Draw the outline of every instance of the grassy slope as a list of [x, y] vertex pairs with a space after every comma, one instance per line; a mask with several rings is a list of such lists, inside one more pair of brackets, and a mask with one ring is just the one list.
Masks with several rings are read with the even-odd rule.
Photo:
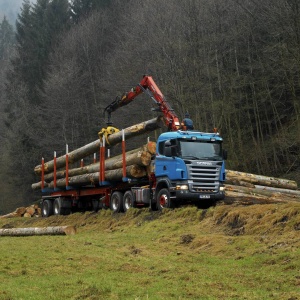
[[51, 217], [47, 219], [11, 219], [1, 220], [0, 227], [22, 227], [68, 225], [76, 225], [78, 234], [69, 236], [1, 237], [0, 290], [0, 299], [72, 299], [76, 300], [83, 299], [288, 299], [293, 300], [300, 299], [300, 204], [289, 204], [238, 206], [219, 205], [207, 210], [198, 210], [192, 206], [160, 213], [134, 209], [125, 214], [111, 215], [110, 210], [97, 213], [74, 214], [67, 217]]

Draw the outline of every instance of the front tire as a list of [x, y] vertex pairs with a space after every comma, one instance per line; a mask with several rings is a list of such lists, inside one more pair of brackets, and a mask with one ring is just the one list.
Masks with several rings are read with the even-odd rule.
[[173, 202], [170, 197], [170, 193], [168, 189], [166, 188], [162, 188], [158, 193], [156, 198], [157, 202], [157, 206], [158, 210], [161, 210], [165, 208], [173, 208]]
[[110, 209], [115, 213], [123, 212], [124, 211], [123, 206], [123, 194], [120, 192], [116, 191], [111, 195], [110, 202]]
[[42, 204], [42, 216], [44, 217], [48, 217], [52, 215], [53, 213], [53, 204], [52, 200], [44, 200]]

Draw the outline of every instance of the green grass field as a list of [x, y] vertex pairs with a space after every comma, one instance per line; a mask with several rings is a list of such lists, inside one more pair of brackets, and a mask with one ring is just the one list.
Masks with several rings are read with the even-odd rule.
[[161, 212], [152, 212], [146, 209], [133, 209], [124, 214], [111, 214], [110, 210], [97, 213], [78, 213], [67, 216], [53, 216], [47, 219], [38, 218], [26, 219], [1, 219], [0, 227], [35, 227], [65, 225], [76, 225], [77, 235], [56, 236], [0, 237], [1, 249], [0, 278], [0, 300], [43, 299], [51, 300], [66, 299], [136, 299], [275, 299], [295, 300], [300, 298], [300, 204], [292, 204], [279, 204], [244, 206], [219, 205], [207, 210], [200, 210], [193, 207], [187, 207]]

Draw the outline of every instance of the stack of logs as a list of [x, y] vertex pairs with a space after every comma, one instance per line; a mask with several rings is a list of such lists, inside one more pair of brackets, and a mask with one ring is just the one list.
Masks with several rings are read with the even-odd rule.
[[255, 204], [257, 203], [262, 204], [273, 203], [288, 202], [292, 201], [296, 202], [300, 202], [300, 192], [295, 181], [279, 178], [270, 177], [248, 173], [229, 170], [226, 170], [226, 195], [225, 202], [229, 204], [233, 203], [246, 204]]
[[[140, 178], [148, 175], [151, 161], [151, 157], [155, 154], [156, 144], [157, 143], [149, 141], [148, 143], [139, 148], [126, 152], [125, 160], [126, 162], [126, 177], [131, 178]], [[99, 162], [77, 168], [69, 169], [68, 174], [68, 184], [71, 186], [76, 186], [93, 185], [99, 182]], [[109, 158], [105, 160], [105, 180], [112, 181], [118, 181], [122, 180], [123, 172], [122, 165], [123, 167], [123, 158], [121, 153], [120, 155]], [[66, 170], [58, 170], [56, 173], [56, 187], [66, 187]], [[44, 187], [54, 188], [54, 173], [52, 172], [44, 175]], [[41, 188], [42, 182], [32, 184], [32, 189], [36, 190]]]
[[20, 207], [15, 210], [15, 211], [5, 215], [0, 216], [0, 218], [7, 218], [22, 217], [29, 218], [33, 217], [37, 217], [41, 216], [41, 210], [37, 204], [32, 205], [27, 207]]
[[[35, 167], [34, 172], [38, 175], [42, 175], [42, 168], [44, 168], [44, 181], [42, 186], [42, 181], [32, 184], [32, 189], [37, 190], [43, 188], [58, 188], [66, 186], [66, 174], [68, 176], [68, 186], [76, 186], [93, 185], [99, 182], [101, 168], [99, 162], [82, 167], [69, 169], [67, 174], [65, 169], [66, 163], [66, 155], [56, 158], [55, 164], [56, 168], [56, 180], [54, 183], [54, 160], [46, 162], [43, 167], [39, 165]], [[148, 142], [147, 144], [135, 150], [127, 151], [125, 156], [126, 160], [126, 178], [139, 178], [147, 176], [150, 168], [151, 158], [155, 153], [156, 149], [156, 142]], [[139, 135], [153, 131], [163, 126], [162, 117], [158, 117], [136, 125], [127, 128], [119, 132], [114, 133], [108, 136], [106, 141], [110, 147], [122, 142], [122, 137], [126, 140]], [[122, 180], [123, 175], [123, 155], [121, 155], [106, 159], [104, 168], [105, 172], [104, 179], [108, 181], [118, 181]], [[71, 164], [91, 154], [98, 152], [100, 147], [105, 142], [99, 139], [73, 151], [68, 154], [68, 162]]]

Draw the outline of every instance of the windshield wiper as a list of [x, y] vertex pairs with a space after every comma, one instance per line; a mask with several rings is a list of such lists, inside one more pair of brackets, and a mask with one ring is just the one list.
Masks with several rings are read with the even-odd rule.
[[193, 159], [191, 160], [199, 159], [199, 158], [195, 156], [188, 155], [186, 156], [182, 156], [183, 159]]
[[202, 157], [197, 159], [209, 160], [216, 161], [222, 160], [223, 159], [219, 156], [211, 156], [209, 157]]

